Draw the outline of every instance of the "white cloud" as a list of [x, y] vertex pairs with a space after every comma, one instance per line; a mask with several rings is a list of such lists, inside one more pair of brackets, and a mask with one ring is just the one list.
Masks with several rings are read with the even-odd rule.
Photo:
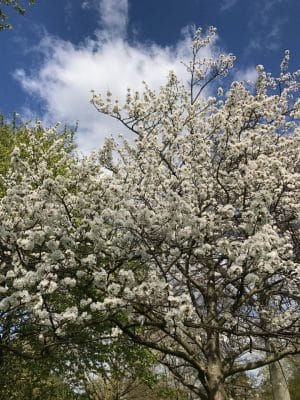
[[254, 66], [250, 66], [243, 69], [239, 69], [234, 75], [233, 79], [237, 81], [243, 81], [251, 83], [256, 82], [257, 78], [257, 72], [255, 67]]
[[[86, 153], [100, 145], [106, 136], [112, 133], [120, 133], [123, 127], [114, 120], [99, 114], [90, 103], [92, 88], [97, 92], [104, 93], [109, 89], [117, 98], [122, 98], [126, 93], [127, 88], [142, 89], [143, 79], [153, 88], [158, 88], [164, 82], [169, 71], [174, 70], [183, 80], [187, 79], [185, 68], [179, 60], [186, 59], [190, 44], [190, 39], [186, 34], [182, 36], [181, 40], [172, 47], [163, 47], [156, 45], [129, 44], [125, 38], [126, 34], [125, 27], [128, 19], [127, 15], [128, 7], [127, 0], [99, 0], [94, 3], [101, 15], [101, 20], [105, 29], [97, 32], [96, 41], [88, 38], [80, 45], [76, 46], [69, 42], [46, 35], [39, 45], [38, 50], [43, 57], [43, 61], [36, 71], [28, 72], [22, 69], [15, 71], [15, 77], [20, 83], [26, 92], [38, 98], [44, 106], [45, 111], [42, 119], [47, 124], [59, 121], [72, 124], [79, 120], [79, 132], [78, 141], [81, 151]], [[212, 49], [208, 48], [204, 50], [203, 56], [211, 56]], [[117, 7], [118, 12], [113, 16], [113, 4]], [[107, 35], [113, 26], [115, 35]], [[24, 110], [27, 114], [31, 111]]]
[[172, 69], [177, 71], [179, 75], [184, 76], [184, 68], [178, 59], [182, 58], [187, 44], [185, 39], [179, 42], [175, 48], [164, 48], [154, 45], [150, 47], [132, 46], [120, 39], [106, 42], [95, 50], [94, 43], [85, 43], [85, 46], [76, 47], [70, 43], [48, 37], [40, 43], [40, 51], [48, 55], [40, 69], [33, 74], [29, 75], [23, 70], [16, 70], [15, 76], [27, 92], [40, 98], [44, 104], [46, 111], [43, 118], [46, 123], [57, 120], [64, 122], [74, 123], [78, 120], [81, 134], [79, 138], [79, 143], [82, 150], [86, 152], [99, 145], [108, 134], [120, 131], [121, 125], [116, 122], [99, 114], [89, 102], [91, 97], [91, 90], [95, 88], [96, 92], [105, 93], [109, 90], [118, 98], [123, 98], [129, 86], [138, 90], [143, 88], [142, 80], [146, 80], [152, 87], [157, 88], [164, 82], [168, 72]]

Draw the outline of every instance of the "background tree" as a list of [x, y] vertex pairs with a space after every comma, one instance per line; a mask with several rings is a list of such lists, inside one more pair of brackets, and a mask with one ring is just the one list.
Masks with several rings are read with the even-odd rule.
[[288, 362], [290, 369], [289, 373], [290, 371], [288, 382], [290, 392], [292, 400], [300, 400], [300, 357], [296, 356], [291, 359], [288, 360]]
[[288, 383], [283, 367], [282, 363], [278, 361], [269, 365], [269, 375], [272, 388], [272, 396], [273, 400], [291, 400]]
[[241, 374], [233, 375], [229, 380], [226, 385], [227, 389], [227, 395], [229, 398], [243, 400], [262, 400], [256, 383], [254, 377], [244, 373]]
[[65, 381], [66, 377], [55, 372], [55, 363], [48, 358], [36, 359], [27, 359], [6, 353], [5, 364], [0, 364], [0, 394], [2, 398], [13, 400], [34, 400], [43, 399], [48, 400], [52, 399], [65, 400], [83, 400], [87, 398], [84, 394], [75, 393], [69, 384]]
[[1, 4], [0, 11], [0, 31], [5, 29], [9, 29], [12, 27], [11, 24], [7, 23], [8, 16], [7, 13], [6, 8], [8, 11], [10, 7], [11, 8], [20, 14], [23, 15], [25, 14], [26, 10], [23, 4], [32, 5], [35, 3], [35, 0], [19, 0], [21, 1], [15, 0], [0, 0], [0, 6]]
[[[17, 113], [12, 116], [11, 120], [7, 119], [0, 113], [0, 198], [5, 194], [5, 179], [11, 166], [11, 158], [14, 147], [22, 146], [22, 157], [27, 158], [28, 154], [26, 148], [29, 143], [29, 127], [20, 120], [18, 118]], [[77, 128], [73, 129], [65, 127], [65, 128], [57, 132], [57, 138], [63, 140], [63, 145], [65, 149], [70, 155], [75, 156], [76, 145], [74, 141], [74, 136]], [[44, 142], [41, 149], [39, 149], [39, 154], [46, 152], [53, 143], [54, 136], [53, 138], [48, 137], [48, 141]], [[51, 155], [47, 155], [49, 167], [55, 170], [55, 165], [57, 161], [57, 155], [53, 154]], [[34, 131], [36, 136], [36, 140], [39, 140], [41, 133], [44, 129], [41, 124], [37, 124]], [[37, 161], [32, 159], [32, 163]]]
[[0, 114], [0, 196], [2, 197], [4, 194], [4, 178], [8, 172], [10, 165], [10, 160], [13, 149], [17, 140], [17, 134], [15, 133], [16, 123], [16, 116], [14, 116], [11, 125], [6, 121], [2, 114]]
[[[162, 369], [161, 365], [156, 360], [153, 353], [123, 339], [119, 339], [116, 343], [111, 345], [108, 349], [108, 354], [104, 356], [105, 362], [101, 369], [92, 370], [94, 374], [87, 372], [85, 374], [85, 385], [86, 391], [92, 400], [138, 400], [142, 398], [146, 400], [175, 400], [179, 399], [186, 400], [190, 400], [189, 392], [174, 380], [172, 376]], [[126, 350], [122, 347], [126, 344]]]
[[[72, 162], [73, 158], [72, 153], [74, 149], [73, 132], [65, 130], [62, 134], [53, 132], [45, 137], [43, 129], [39, 123], [32, 129], [21, 124], [19, 126], [14, 118], [11, 124], [3, 119], [0, 128], [0, 148], [1, 152], [0, 171], [0, 197], [4, 195], [8, 187], [7, 176], [8, 178], [12, 151], [16, 146], [20, 146], [20, 153], [24, 159], [33, 165], [42, 158], [45, 166], [46, 164], [54, 175], [59, 173], [63, 174], [67, 166], [65, 158], [63, 161], [59, 159], [60, 155], [52, 151], [56, 139], [58, 139], [61, 146], [68, 156], [68, 162]], [[13, 268], [14, 262], [5, 246], [0, 246], [1, 262], [1, 274], [0, 299], [5, 302], [6, 298], [6, 306], [1, 309], [0, 314], [1, 333], [0, 338], [0, 363], [1, 363], [5, 353], [10, 352], [16, 355], [27, 357], [32, 357], [33, 349], [35, 346], [39, 354], [42, 350], [43, 344], [37, 337], [43, 332], [41, 326], [28, 319], [27, 310], [22, 307], [22, 298], [25, 292], [20, 292], [14, 303], [10, 295], [5, 280], [8, 279], [9, 271]], [[27, 145], [31, 139], [35, 146], [30, 149]], [[19, 339], [25, 337], [25, 344]], [[44, 137], [44, 142], [40, 139]]]
[[[10, 280], [8, 271], [12, 272], [15, 262], [6, 248], [2, 246], [1, 271], [1, 295], [2, 307], [0, 315], [0, 377], [2, 384], [1, 394], [8, 398], [18, 397], [34, 398], [36, 392], [40, 395], [45, 390], [52, 394], [59, 390], [63, 393], [70, 393], [70, 387], [79, 387], [83, 392], [86, 386], [82, 377], [97, 376], [106, 384], [111, 381], [121, 382], [126, 390], [136, 388], [137, 383], [145, 388], [155, 378], [152, 368], [154, 360], [149, 350], [136, 346], [121, 337], [114, 337], [111, 324], [107, 322], [96, 322], [89, 315], [89, 323], [83, 330], [81, 325], [72, 324], [74, 309], [70, 305], [79, 303], [82, 299], [83, 293], [94, 295], [95, 287], [87, 288], [90, 284], [90, 279], [86, 279], [82, 288], [75, 288], [71, 294], [73, 279], [66, 277], [61, 294], [45, 293], [42, 299], [45, 309], [53, 311], [67, 310], [65, 316], [67, 323], [60, 336], [60, 325], [54, 326], [49, 319], [48, 327], [40, 316], [30, 316], [26, 296], [29, 300], [29, 293], [22, 290], [13, 295], [6, 283]], [[34, 187], [38, 187], [36, 169], [42, 171], [42, 179], [75, 179], [77, 172], [77, 159], [75, 154], [74, 131], [67, 129], [60, 131], [55, 127], [48, 130], [38, 124], [33, 128], [17, 122], [16, 117], [10, 122], [2, 118], [0, 129], [0, 160], [1, 198], [13, 187], [11, 179], [15, 179], [14, 183], [18, 184], [21, 180], [20, 171], [27, 171], [35, 182]], [[66, 212], [67, 207], [64, 198], [76, 194], [76, 184], [70, 181], [67, 192], [64, 186], [64, 194], [57, 197]], [[11, 172], [11, 160], [16, 154], [20, 155], [20, 164], [17, 160], [17, 174]], [[77, 257], [84, 257], [86, 250], [83, 242], [78, 242], [79, 246]], [[23, 383], [17, 390], [12, 374]], [[40, 224], [40, 212], [38, 208], [34, 214]], [[76, 225], [81, 223], [80, 215], [76, 214]], [[27, 254], [19, 249], [21, 258]], [[90, 383], [89, 387], [100, 387]], [[16, 196], [22, 196], [22, 192], [18, 192]], [[74, 176], [70, 171], [75, 168]], [[36, 256], [39, 261], [40, 252]], [[26, 265], [31, 269], [35, 266]], [[26, 261], [22, 258], [24, 266]]]
[[[300, 396], [299, 385], [300, 380], [299, 379], [300, 368], [299, 367], [299, 355], [295, 356], [289, 357], [280, 362], [280, 368], [283, 373], [286, 384], [288, 387], [291, 400], [298, 400]], [[259, 388], [259, 396], [264, 400], [272, 400], [276, 399], [277, 394], [274, 390], [272, 386], [272, 383], [269, 376], [269, 371], [265, 370], [262, 375], [263, 379]]]
[[[49, 396], [60, 391], [61, 395], [56, 398], [73, 398], [71, 389], [64, 383], [67, 360], [64, 353], [65, 349], [55, 347], [56, 358], [52, 356], [52, 347], [47, 347], [42, 339], [43, 333], [43, 327], [28, 318], [27, 310], [21, 307], [21, 297], [19, 303], [0, 311], [0, 376], [1, 386], [0, 393], [5, 398], [17, 399], [46, 398], [46, 391]], [[54, 139], [59, 139], [62, 146], [68, 154], [72, 155], [75, 148], [73, 137], [74, 131], [66, 129], [55, 136], [48, 135], [47, 140], [40, 142], [44, 129], [39, 123], [35, 128], [30, 128], [19, 121], [15, 115], [10, 122], [1, 115], [0, 124], [0, 199], [5, 195], [7, 188], [7, 179], [11, 163], [11, 154], [16, 146], [20, 146], [22, 155], [26, 159], [31, 158], [31, 162], [35, 163], [38, 157], [42, 155], [43, 159], [51, 169], [53, 173], [63, 173], [63, 167], [57, 170], [57, 154], [50, 152]], [[3, 246], [0, 251], [1, 255], [1, 274], [0, 297], [1, 301], [7, 294], [7, 288], [3, 282], [5, 275], [4, 260], [10, 260]], [[28, 146], [30, 135], [35, 138], [35, 148], [28, 152]], [[60, 377], [52, 371], [59, 366], [62, 371]], [[40, 148], [36, 147], [37, 141]]]

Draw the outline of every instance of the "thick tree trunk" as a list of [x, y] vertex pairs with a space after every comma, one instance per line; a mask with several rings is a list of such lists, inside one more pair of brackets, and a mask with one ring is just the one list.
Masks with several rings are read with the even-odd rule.
[[219, 327], [218, 322], [218, 308], [217, 306], [218, 300], [216, 296], [214, 268], [212, 268], [210, 273], [206, 299], [207, 305], [207, 317], [211, 322], [210, 327], [207, 331], [207, 349], [208, 357], [207, 372], [208, 396], [209, 400], [226, 400], [226, 395], [224, 383], [224, 374], [222, 369], [222, 365], [220, 351], [220, 340], [218, 330]]
[[274, 363], [270, 364], [269, 368], [270, 378], [271, 383], [272, 387], [273, 400], [291, 400], [289, 390], [287, 384], [287, 383], [282, 366], [279, 361]]
[[224, 380], [221, 368], [221, 363], [218, 361], [214, 361], [213, 363], [209, 363], [208, 370], [208, 378], [209, 396], [209, 400], [226, 400], [226, 395], [224, 383]]
[[219, 384], [218, 388], [215, 389], [211, 395], [210, 400], [226, 400], [226, 395], [224, 387], [224, 384]]

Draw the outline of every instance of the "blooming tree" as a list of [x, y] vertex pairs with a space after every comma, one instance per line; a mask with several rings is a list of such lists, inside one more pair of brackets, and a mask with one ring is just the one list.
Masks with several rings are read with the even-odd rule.
[[[19, 166], [19, 170], [27, 166], [27, 171], [33, 171], [37, 164], [47, 166], [49, 174], [64, 174], [67, 160], [72, 163], [72, 153], [75, 148], [72, 131], [57, 132], [53, 129], [46, 132], [39, 123], [32, 130], [23, 125], [16, 124], [15, 120], [11, 123], [5, 122], [3, 118], [0, 129], [1, 135], [0, 197], [4, 196], [7, 190], [9, 196], [21, 198], [23, 194], [22, 190], [13, 194], [11, 190], [14, 185], [12, 179], [20, 180], [17, 173], [13, 176], [8, 172], [10, 160], [9, 152], [13, 150], [14, 146], [18, 146], [13, 156], [14, 163], [16, 159], [16, 154], [23, 158]], [[41, 339], [43, 329], [41, 325], [29, 317], [28, 310], [24, 306], [25, 298], [30, 299], [30, 292], [15, 290], [18, 286], [16, 281], [13, 289], [6, 283], [14, 276], [13, 267], [14, 263], [12, 255], [8, 249], [5, 234], [4, 224], [0, 226], [1, 244], [0, 248], [1, 260], [0, 283], [0, 299], [2, 307], [0, 313], [0, 363], [1, 375], [5, 367], [9, 371], [8, 365], [12, 364], [21, 357], [27, 360], [40, 358], [46, 349]], [[4, 198], [2, 211], [7, 210], [8, 214], [12, 210]], [[60, 152], [53, 151], [56, 146], [60, 146], [65, 156], [62, 161]], [[28, 219], [22, 223], [30, 223]]]
[[300, 130], [297, 123], [300, 113], [298, 73], [287, 73], [289, 54], [285, 54], [279, 78], [273, 78], [261, 65], [257, 67], [258, 78], [254, 88], [234, 81], [226, 91], [219, 87], [216, 97], [210, 96], [219, 78], [227, 74], [234, 61], [233, 55], [221, 55], [212, 59], [199, 59], [200, 49], [212, 41], [215, 31], [211, 28], [205, 37], [199, 29], [194, 36], [192, 61], [187, 65], [190, 77], [188, 88], [171, 72], [165, 85], [156, 93], [146, 86], [142, 94], [129, 91], [124, 105], [112, 101], [110, 92], [106, 100], [95, 94], [92, 101], [99, 111], [119, 120], [135, 137], [120, 144], [109, 138], [100, 152], [84, 159], [71, 162], [58, 139], [48, 151], [57, 155], [57, 168], [54, 173], [45, 162], [45, 154], [38, 154], [39, 143], [32, 137], [28, 145], [35, 162], [25, 162], [18, 148], [13, 153], [13, 167], [7, 184], [9, 188], [0, 205], [0, 234], [2, 281], [0, 309], [4, 316], [26, 309], [26, 316], [44, 328], [40, 339], [46, 343], [51, 334], [58, 338], [94, 327], [106, 332], [112, 341], [122, 331], [135, 342], [160, 352], [162, 361], [177, 378], [201, 399], [226, 400], [226, 380], [237, 374], [269, 364], [299, 351], [299, 196]]
[[[210, 60], [198, 60], [199, 49], [210, 41], [214, 32], [212, 29], [207, 37], [202, 38], [200, 30], [196, 32], [191, 63], [187, 66], [191, 77], [190, 84], [187, 89], [172, 72], [158, 95], [146, 87], [143, 94], [129, 92], [124, 107], [95, 95], [92, 102], [100, 111], [120, 120], [136, 135], [135, 144], [125, 143], [121, 148], [109, 141], [102, 155], [112, 173], [111, 187], [115, 192], [115, 199], [107, 211], [107, 222], [116, 227], [114, 247], [129, 258], [138, 258], [146, 268], [141, 279], [135, 278], [134, 284], [126, 285], [119, 279], [115, 295], [130, 306], [131, 312], [127, 322], [115, 321], [132, 339], [158, 350], [167, 356], [163, 360], [179, 379], [183, 379], [182, 369], [187, 368], [191, 372], [185, 382], [200, 398], [225, 399], [224, 381], [234, 374], [259, 367], [299, 351], [299, 129], [297, 123], [300, 113], [298, 73], [287, 73], [289, 53], [285, 54], [279, 78], [274, 78], [265, 72], [262, 66], [257, 67], [258, 76], [255, 88], [248, 88], [243, 82], [233, 82], [226, 94], [219, 88], [217, 97], [202, 96], [203, 90], [219, 76], [225, 75], [232, 65], [233, 57], [229, 55]], [[118, 152], [119, 157], [115, 165], [109, 149]], [[143, 324], [143, 331], [139, 331], [138, 324]], [[172, 355], [178, 360], [174, 364]]]
[[[94, 296], [95, 284], [90, 287], [94, 280], [85, 267], [87, 273], [80, 272], [80, 264], [87, 265], [89, 259], [93, 260], [86, 242], [83, 216], [85, 212], [90, 212], [83, 207], [84, 201], [88, 201], [88, 191], [84, 200], [84, 188], [80, 183], [87, 184], [89, 189], [93, 190], [91, 179], [99, 180], [100, 173], [93, 158], [88, 162], [78, 162], [74, 153], [73, 131], [67, 129], [62, 132], [55, 127], [46, 130], [39, 124], [32, 128], [22, 126], [15, 128], [4, 122], [2, 128], [4, 134], [1, 152], [1, 196], [7, 195], [2, 199], [1, 214], [2, 219], [0, 252], [1, 256], [0, 288], [0, 380], [8, 390], [15, 390], [13, 380], [8, 377], [18, 364], [17, 379], [22, 374], [24, 383], [29, 370], [35, 379], [40, 379], [53, 370], [62, 377], [72, 383], [72, 387], [83, 387], [83, 376], [92, 374], [110, 374], [116, 376], [116, 362], [112, 363], [112, 356], [118, 352], [119, 376], [124, 369], [139, 371], [135, 375], [141, 379], [150, 378], [152, 362], [151, 353], [138, 346], [130, 346], [127, 339], [116, 336], [107, 323], [95, 321], [86, 313], [82, 313], [79, 318], [77, 306], [83, 298], [81, 306], [85, 304], [84, 298], [90, 291]], [[12, 155], [12, 170], [8, 171], [8, 151], [12, 146], [16, 146]], [[83, 317], [85, 324], [77, 324]], [[45, 262], [45, 256], [52, 260]], [[80, 235], [80, 230], [84, 231], [84, 236]], [[57, 245], [57, 237], [61, 245]]]

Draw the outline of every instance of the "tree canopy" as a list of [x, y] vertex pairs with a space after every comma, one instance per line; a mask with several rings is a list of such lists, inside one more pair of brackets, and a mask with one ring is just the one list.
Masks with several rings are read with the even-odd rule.
[[128, 128], [128, 137], [119, 142], [109, 138], [100, 151], [81, 159], [71, 157], [55, 127], [47, 130], [28, 129], [28, 142], [13, 149], [11, 168], [5, 179], [5, 194], [0, 202], [1, 314], [5, 321], [18, 316], [19, 321], [34, 324], [40, 328], [39, 340], [47, 348], [55, 340], [63, 342], [82, 334], [112, 344], [123, 334], [135, 343], [155, 351], [161, 363], [198, 398], [204, 400], [225, 400], [231, 392], [226, 385], [237, 375], [300, 352], [299, 333], [299, 257], [300, 183], [299, 72], [288, 73], [289, 52], [285, 53], [279, 77], [273, 77], [258, 65], [256, 85], [235, 81], [225, 88], [219, 87], [221, 78], [228, 74], [235, 60], [231, 54], [201, 60], [201, 49], [213, 40], [215, 29], [211, 28], [206, 35], [198, 29], [194, 36], [191, 61], [187, 66], [191, 80], [187, 86], [172, 72], [157, 93], [146, 85], [142, 94], [129, 89], [124, 105], [113, 101], [110, 92], [105, 99], [94, 93], [92, 102], [98, 110], [118, 120]]

